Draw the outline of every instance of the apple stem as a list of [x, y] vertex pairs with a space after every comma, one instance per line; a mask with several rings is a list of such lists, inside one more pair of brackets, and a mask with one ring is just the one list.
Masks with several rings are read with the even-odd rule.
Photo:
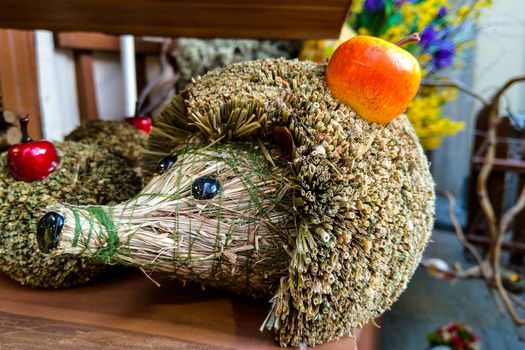
[[407, 44], [414, 43], [419, 43], [421, 39], [419, 34], [417, 32], [402, 38], [394, 44], [401, 47]]
[[19, 117], [19, 122], [22, 134], [22, 138], [21, 142], [24, 143], [32, 142], [33, 141], [29, 135], [28, 130], [29, 117], [27, 116], [23, 117]]

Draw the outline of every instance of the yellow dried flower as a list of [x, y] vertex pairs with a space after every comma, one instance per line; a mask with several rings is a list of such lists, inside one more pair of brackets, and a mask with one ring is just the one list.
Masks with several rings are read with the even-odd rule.
[[399, 25], [394, 25], [387, 30], [383, 36], [382, 34], [382, 38], [390, 42], [396, 42], [400, 39], [406, 36], [406, 27]]
[[358, 34], [361, 35], [371, 35], [370, 31], [366, 28], [362, 27], [358, 29]]
[[441, 107], [451, 100], [456, 98], [456, 90], [451, 88], [443, 89], [440, 91], [436, 88], [424, 88], [418, 96], [414, 100], [408, 108], [406, 113], [408, 118], [411, 122], [418, 136], [423, 147], [428, 150], [434, 149], [440, 146], [443, 137], [453, 135], [460, 131], [464, 128], [464, 124], [453, 120], [446, 116], [442, 116], [441, 111]]
[[471, 8], [469, 5], [464, 5], [460, 7], [457, 12], [458, 17], [463, 18], [468, 14]]

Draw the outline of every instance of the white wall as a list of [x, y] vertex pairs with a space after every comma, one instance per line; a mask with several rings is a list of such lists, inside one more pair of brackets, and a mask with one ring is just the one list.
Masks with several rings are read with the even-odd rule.
[[72, 52], [67, 50], [55, 50], [54, 46], [52, 33], [45, 31], [36, 31], [35, 36], [35, 40], [37, 59], [37, 73], [40, 96], [40, 106], [42, 114], [43, 134], [45, 138], [57, 140], [61, 140], [63, 136], [75, 128], [79, 123], [79, 115], [75, 75]]
[[123, 88], [123, 79], [119, 56], [115, 54], [103, 53], [94, 53], [94, 67], [95, 85], [98, 109], [100, 119], [107, 120], [121, 120], [125, 115], [125, 110]]
[[[507, 0], [496, 0], [487, 16], [481, 18], [476, 49], [476, 58], [474, 88], [489, 95], [499, 86], [512, 77], [525, 74], [525, 1]], [[525, 85], [521, 84], [511, 89], [507, 95], [508, 100], [514, 109], [520, 109], [525, 112]]]
[[[72, 51], [68, 50], [55, 48], [52, 33], [48, 31], [36, 31], [35, 42], [36, 42], [38, 81], [40, 96], [44, 137], [49, 139], [60, 140], [67, 134], [80, 124], [74, 63]], [[94, 53], [94, 74], [98, 112], [101, 120], [121, 120], [125, 115], [122, 72], [120, 66], [119, 54], [99, 53]]]

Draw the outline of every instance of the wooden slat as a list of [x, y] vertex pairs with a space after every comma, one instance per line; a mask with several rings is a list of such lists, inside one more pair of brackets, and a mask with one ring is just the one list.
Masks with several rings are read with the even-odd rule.
[[[523, 160], [495, 158], [493, 164], [493, 172], [514, 172], [518, 173], [523, 174], [525, 173], [525, 161]], [[486, 161], [484, 157], [473, 157], [472, 162], [476, 169], [480, 169]]]
[[[475, 244], [482, 245], [488, 247], [493, 245], [491, 238], [487, 235], [467, 234], [466, 239], [470, 242]], [[512, 241], [506, 241], [508, 240], [502, 242], [502, 249], [508, 251], [513, 252], [517, 252], [522, 254], [525, 253], [525, 243]]]
[[[47, 349], [60, 350], [83, 349], [177, 349], [188, 350], [193, 349], [204, 350], [210, 348], [201, 344], [178, 340], [174, 337], [151, 336], [137, 332], [125, 332], [103, 327], [96, 327], [66, 322], [56, 321], [35, 317], [26, 317], [20, 315], [0, 312], [0, 322], [1, 326], [0, 337], [0, 343], [7, 349]], [[219, 347], [213, 347], [218, 350], [226, 350], [229, 348]], [[40, 346], [35, 347], [35, 340]]]
[[[512, 240], [514, 242], [525, 244], [525, 210], [522, 210], [516, 215], [513, 229]], [[519, 266], [523, 267], [525, 260], [525, 255], [522, 251], [520, 254], [515, 252], [510, 255], [509, 260], [510, 264], [514, 266]], [[525, 172], [519, 175], [519, 178], [516, 196], [516, 201], [520, 193], [525, 187]], [[525, 151], [524, 147], [520, 147], [521, 154], [520, 155], [521, 159], [525, 162]], [[525, 140], [525, 129], [521, 133], [521, 140]]]
[[[124, 273], [120, 271], [109, 278], [81, 287], [67, 290], [47, 291], [21, 287], [0, 274], [0, 345], [1, 349], [32, 348], [18, 345], [26, 345], [28, 338], [37, 341], [41, 349], [56, 349], [58, 344], [75, 344], [68, 348], [83, 349], [123, 349], [132, 348], [137, 349], [152, 348], [148, 341], [158, 338], [159, 346], [153, 348], [172, 349], [184, 348], [193, 349], [279, 349], [270, 332], [260, 332], [259, 328], [266, 316], [270, 305], [268, 301], [250, 299], [242, 296], [211, 290], [202, 290], [197, 286], [182, 287], [179, 282], [171, 280], [161, 280], [162, 287], [157, 287], [141, 273]], [[356, 349], [355, 340], [349, 337], [314, 348], [321, 350]], [[39, 328], [27, 328], [32, 324]], [[95, 343], [101, 344], [96, 348]], [[41, 337], [35, 338], [39, 333]]]
[[35, 139], [40, 139], [42, 136], [41, 117], [40, 112], [36, 70], [36, 61], [33, 32], [16, 30], [0, 30], [0, 83], [3, 96], [3, 109], [18, 113], [29, 114], [30, 118], [29, 131], [30, 135]]
[[74, 57], [76, 76], [79, 111], [81, 122], [86, 122], [98, 119], [98, 111], [95, 86], [94, 78], [93, 55], [92, 51], [86, 51], [74, 50]]
[[[112, 52], [120, 52], [120, 44], [118, 36], [95, 33], [69, 32], [55, 33], [55, 40], [57, 47], [68, 49], [88, 50]], [[140, 54], [155, 55], [160, 53], [162, 44], [158, 42], [148, 41], [139, 38], [135, 38], [135, 52]]]
[[171, 1], [149, 0], [93, 0], [89, 1], [79, 0], [64, 1], [60, 0], [1, 0], [0, 5], [0, 27], [31, 29], [46, 29], [54, 31], [78, 31], [101, 32], [111, 34], [128, 34], [170, 36], [268, 38], [296, 39], [319, 38], [334, 38], [338, 36], [350, 5], [351, 0], [214, 0], [185, 0]]

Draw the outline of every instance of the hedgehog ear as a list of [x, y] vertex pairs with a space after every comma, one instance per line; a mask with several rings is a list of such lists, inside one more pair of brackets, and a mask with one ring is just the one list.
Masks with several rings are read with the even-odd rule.
[[295, 157], [296, 152], [296, 148], [292, 134], [288, 127], [284, 126], [274, 126], [272, 132], [275, 144], [279, 146], [284, 154], [293, 160]]

